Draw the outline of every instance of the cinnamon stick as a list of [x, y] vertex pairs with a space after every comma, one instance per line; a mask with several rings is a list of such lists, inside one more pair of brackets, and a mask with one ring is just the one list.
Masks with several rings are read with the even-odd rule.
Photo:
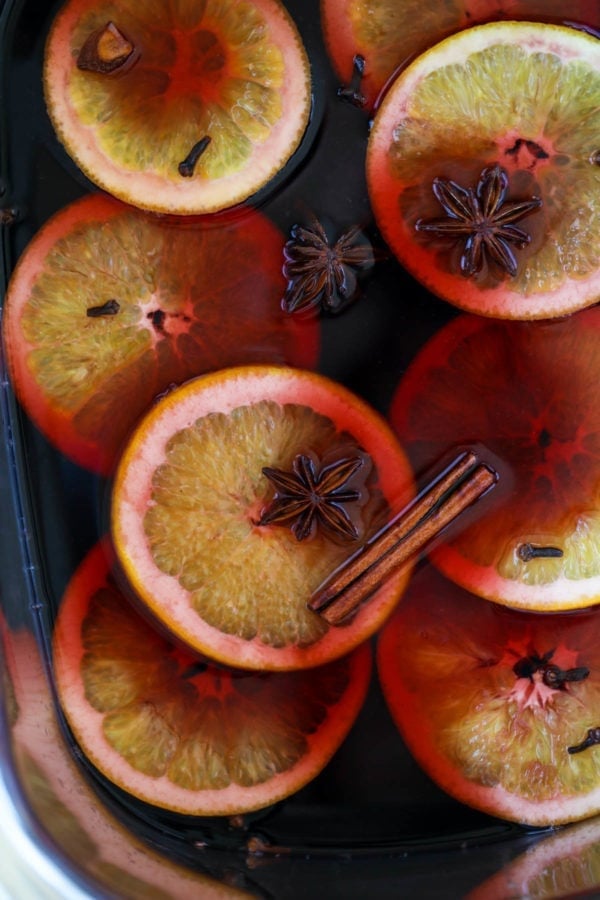
[[375, 591], [387, 577], [421, 550], [462, 512], [496, 484], [497, 475], [489, 466], [479, 463], [475, 454], [467, 450], [422, 494], [408, 507], [396, 517], [364, 548], [352, 557], [312, 595], [308, 608], [320, 613], [329, 624], [339, 624]]

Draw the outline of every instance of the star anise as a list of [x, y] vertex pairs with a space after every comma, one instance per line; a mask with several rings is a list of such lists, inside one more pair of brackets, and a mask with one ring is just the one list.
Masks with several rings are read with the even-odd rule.
[[487, 257], [501, 269], [512, 277], [516, 276], [518, 265], [511, 244], [522, 249], [530, 242], [531, 236], [513, 224], [541, 207], [542, 200], [536, 196], [527, 200], [505, 201], [508, 188], [508, 174], [498, 163], [483, 169], [475, 189], [462, 187], [452, 180], [439, 177], [433, 181], [433, 192], [446, 213], [444, 218], [417, 221], [415, 226], [418, 231], [465, 241], [459, 264], [462, 274], [468, 277], [479, 273]]
[[328, 312], [337, 313], [358, 297], [359, 289], [357, 270], [374, 265], [375, 253], [358, 226], [352, 227], [339, 238], [334, 245], [330, 245], [326, 232], [318, 221], [314, 221], [311, 227], [296, 225], [291, 229], [291, 239], [285, 244], [283, 273], [288, 282], [282, 305], [284, 310], [289, 313], [319, 307]]
[[[291, 472], [270, 467], [263, 468], [263, 473], [275, 488], [275, 497], [260, 518], [258, 525], [288, 525], [299, 542], [315, 535], [318, 525], [335, 538], [357, 540], [360, 536], [360, 530], [356, 522], [356, 514], [367, 500], [366, 479], [371, 469], [371, 461], [368, 455], [358, 451], [353, 455], [322, 465], [313, 453], [299, 454], [294, 459]], [[354, 517], [347, 508], [351, 504]]]

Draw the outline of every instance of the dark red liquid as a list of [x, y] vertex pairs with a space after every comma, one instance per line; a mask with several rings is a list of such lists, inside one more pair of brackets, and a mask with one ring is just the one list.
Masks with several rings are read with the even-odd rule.
[[[472, 810], [447, 797], [419, 769], [396, 732], [375, 678], [366, 704], [354, 730], [324, 772], [298, 794], [276, 808], [236, 821], [193, 821], [160, 813], [135, 802], [91, 773], [101, 798], [133, 829], [176, 858], [198, 866], [198, 844], [207, 843], [225, 853], [234, 850], [233, 870], [268, 894], [272, 870], [243, 862], [249, 846], [288, 848], [296, 855], [409, 853], [417, 878], [433, 879], [418, 860], [416, 851], [456, 851], [523, 831]], [[255, 201], [287, 236], [295, 224], [308, 224], [312, 215], [324, 223], [332, 242], [354, 225], [361, 225], [382, 258], [364, 276], [361, 295], [340, 314], [321, 317], [322, 345], [318, 369], [356, 392], [387, 416], [391, 400], [407, 368], [425, 343], [457, 314], [418, 284], [389, 256], [373, 221], [363, 176], [369, 113], [337, 98], [340, 81], [323, 49], [317, 0], [288, 0], [287, 5], [300, 29], [310, 55], [314, 82], [314, 110], [304, 143], [286, 170]], [[8, 256], [11, 268], [31, 237], [54, 211], [93, 188], [58, 144], [45, 114], [41, 85], [43, 41], [59, 3], [42, 13], [32, 0], [22, 0], [13, 16], [16, 36], [9, 59], [11, 74], [6, 106], [8, 165], [2, 173], [12, 202], [21, 210], [21, 222], [10, 232]], [[74, 567], [103, 532], [105, 483], [67, 461], [43, 439], [26, 418], [14, 419], [18, 441], [18, 487], [28, 498], [24, 525], [38, 565], [39, 628], [48, 642], [56, 609]], [[188, 88], [190, 75], [184, 63], [168, 63], [168, 73], [156, 76], [162, 102], [170, 102]], [[21, 624], [28, 619], [17, 594], [6, 593], [13, 623]], [[488, 875], [478, 867], [460, 878], [459, 896]], [[219, 50], [209, 46], [199, 57], [206, 70], [218, 71]], [[590, 30], [599, 27], [597, 4], [588, 4]], [[531, 436], [543, 444], [543, 425], [531, 422]], [[142, 82], [155, 77], [140, 66], [133, 70]], [[498, 868], [503, 860], [500, 850], [492, 864]], [[502, 458], [502, 446], [493, 450]]]

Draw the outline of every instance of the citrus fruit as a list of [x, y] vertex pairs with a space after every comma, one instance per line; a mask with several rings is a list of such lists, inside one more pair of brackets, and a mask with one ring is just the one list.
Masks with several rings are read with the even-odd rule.
[[[39, 824], [66, 855], [106, 890], [121, 898], [132, 900], [143, 897], [149, 900], [187, 900], [191, 897], [201, 897], [205, 900], [249, 900], [251, 894], [222, 884], [200, 872], [193, 872], [153, 852], [121, 824], [98, 799], [98, 794], [87, 784], [60, 731], [47, 677], [34, 636], [27, 629], [9, 630], [0, 618], [1, 644], [7, 673], [18, 701], [18, 713], [11, 725], [10, 737], [15, 769], [28, 806]], [[35, 893], [29, 865], [23, 895], [48, 896], [42, 884]]]
[[600, 821], [597, 817], [592, 820], [576, 823], [545, 837], [491, 876], [465, 896], [465, 900], [505, 900], [510, 897], [525, 897], [531, 900], [557, 900], [561, 898], [581, 896], [593, 896], [593, 892], [597, 893], [600, 882]]
[[393, 398], [389, 417], [417, 472], [426, 470], [455, 444], [481, 442], [499, 474], [499, 483], [486, 505], [486, 513], [475, 521], [462, 517], [463, 527], [433, 550], [432, 559], [445, 574], [474, 593], [513, 607], [542, 611], [574, 609], [600, 603], [600, 461], [599, 450], [600, 418], [596, 401], [600, 364], [599, 352], [600, 308], [588, 309], [567, 318], [543, 323], [509, 322], [462, 315], [438, 332], [414, 359]]
[[[443, 3], [425, 4], [417, 0], [321, 0], [321, 16], [328, 53], [343, 84], [348, 84], [352, 80], [353, 59], [357, 54], [365, 60], [364, 74], [359, 89], [368, 107], [372, 108], [398, 70], [417, 55], [446, 36], [470, 26], [492, 19], [537, 18], [564, 20], [567, 16], [564, 0], [453, 0]], [[587, 0], [573, 0], [568, 7], [568, 19], [592, 26], [599, 24], [597, 5]]]
[[311, 100], [310, 67], [299, 35], [285, 8], [276, 0], [182, 0], [174, 5], [158, 1], [69, 0], [57, 15], [47, 41], [44, 68], [45, 97], [51, 120], [65, 148], [92, 182], [120, 198], [145, 209], [183, 214], [211, 212], [242, 202], [269, 181], [297, 149], [307, 125]]
[[375, 118], [367, 154], [368, 187], [376, 220], [390, 247], [407, 270], [436, 295], [468, 311], [501, 318], [534, 319], [561, 315], [594, 303], [600, 294], [598, 129], [600, 125], [600, 41], [581, 31], [552, 25], [517, 22], [501, 22], [477, 26], [447, 38], [416, 59], [396, 78]]
[[168, 386], [210, 369], [251, 362], [286, 362], [313, 367], [317, 356], [317, 324], [284, 315], [280, 304], [286, 285], [281, 272], [284, 238], [265, 216], [251, 210], [239, 216], [228, 213], [197, 219], [157, 219], [103, 195], [89, 195], [57, 213], [31, 241], [13, 273], [4, 310], [5, 345], [9, 369], [20, 401], [37, 426], [64, 453], [82, 465], [104, 473], [109, 472], [124, 438], [142, 411]]
[[[267, 366], [233, 368], [197, 378], [164, 397], [140, 422], [123, 453], [114, 479], [111, 510], [112, 535], [118, 561], [128, 585], [146, 610], [193, 650], [229, 665], [257, 669], [290, 669], [314, 666], [344, 654], [372, 634], [395, 605], [409, 576], [409, 565], [393, 576], [350, 620], [333, 627], [307, 606], [314, 590], [386, 521], [390, 508], [412, 497], [412, 478], [406, 458], [386, 422], [362, 400], [331, 380], [305, 371]], [[373, 463], [366, 482], [359, 486], [351, 477], [340, 489], [348, 488], [349, 503], [334, 493], [317, 507], [317, 522], [305, 517], [306, 506], [300, 497], [280, 498], [268, 476], [274, 470], [288, 472], [288, 480], [297, 483], [317, 460], [325, 485], [330, 475], [366, 454]], [[356, 540], [322, 526], [321, 513], [345, 529], [349, 521], [358, 527]], [[283, 505], [291, 515], [281, 525], [270, 519]], [[308, 488], [308, 511], [319, 488]]]
[[589, 731], [600, 730], [600, 653], [598, 645], [600, 622], [597, 612], [538, 615], [503, 608], [479, 599], [444, 579], [430, 567], [413, 579], [400, 607], [380, 635], [378, 647], [378, 671], [389, 710], [407, 746], [423, 769], [438, 785], [461, 802], [499, 817], [530, 825], [555, 825], [591, 816], [600, 810], [600, 749], [591, 742], [584, 747]]
[[134, 796], [159, 807], [194, 815], [227, 815], [262, 808], [293, 793], [317, 775], [343, 741], [363, 703], [370, 675], [370, 648], [360, 646], [354, 654], [320, 668], [298, 673], [235, 673], [200, 662], [197, 657], [172, 645], [149, 625], [124, 598], [111, 579], [105, 551], [100, 544], [89, 553], [71, 580], [59, 612], [54, 635], [54, 667], [60, 702], [74, 734], [90, 761], [109, 779]]

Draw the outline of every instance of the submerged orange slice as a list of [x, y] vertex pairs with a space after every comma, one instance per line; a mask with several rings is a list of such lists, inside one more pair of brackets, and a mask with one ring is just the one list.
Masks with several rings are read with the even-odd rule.
[[[113, 487], [111, 515], [113, 539], [119, 564], [136, 598], [169, 631], [198, 652], [227, 665], [256, 669], [287, 670], [318, 665], [346, 653], [374, 633], [396, 604], [409, 576], [410, 566], [399, 571], [348, 620], [335, 627], [307, 607], [312, 594], [321, 583], [412, 496], [412, 477], [404, 454], [386, 422], [362, 400], [331, 380], [308, 372], [278, 367], [240, 367], [197, 378], [166, 396], [142, 420], [130, 439], [117, 469]], [[320, 473], [358, 459], [365, 461], [365, 478], [361, 487], [348, 483], [347, 500], [325, 506], [335, 526], [349, 524], [340, 511], [340, 504], [359, 525], [355, 539], [317, 527], [313, 536], [301, 533], [307, 521], [303, 514], [314, 494], [288, 503], [289, 523], [262, 522], [264, 512], [278, 506], [277, 495], [266, 473], [277, 470], [289, 473], [288, 482], [317, 460]]]
[[364, 75], [359, 89], [368, 106], [372, 107], [396, 72], [416, 56], [441, 39], [464, 28], [493, 19], [569, 19], [592, 26], [600, 24], [597, 5], [591, 0], [571, 0], [567, 9], [564, 0], [456, 0], [446, 3], [424, 3], [420, 0], [321, 0], [321, 14], [327, 49], [342, 83], [347, 84], [352, 80], [353, 59], [358, 53], [365, 61]]
[[[133, 834], [99, 800], [98, 795], [82, 776], [80, 765], [59, 726], [48, 678], [34, 634], [28, 628], [9, 629], [0, 613], [0, 638], [10, 715], [9, 739], [15, 767], [29, 808], [36, 819], [66, 855], [75, 854], [98, 889], [108, 896], [160, 900], [188, 900], [192, 897], [200, 897], [204, 900], [252, 900], [247, 892], [222, 883], [202, 872], [195, 872], [157, 853]], [[47, 892], [45, 879], [40, 880], [27, 886], [30, 896], [42, 896]]]
[[47, 41], [43, 80], [48, 110], [58, 136], [81, 169], [96, 184], [123, 200], [150, 210], [185, 214], [215, 211], [243, 201], [269, 181], [296, 151], [307, 125], [311, 100], [310, 67], [299, 35], [285, 7], [277, 0], [219, 0], [141, 3], [130, 0], [69, 0], [58, 14]]
[[522, 853], [467, 894], [464, 900], [505, 900], [509, 897], [526, 897], [535, 900], [558, 900], [562, 897], [591, 896], [598, 891], [600, 883], [600, 819], [596, 817], [589, 821], [579, 822], [542, 837], [534, 846], [530, 846]]
[[39, 429], [65, 454], [82, 465], [105, 474], [111, 470], [122, 443], [139, 416], [162, 391], [196, 374], [230, 365], [259, 362], [289, 363], [313, 367], [317, 361], [317, 322], [286, 316], [280, 306], [286, 283], [281, 272], [284, 238], [277, 228], [258, 212], [230, 213], [202, 219], [171, 220], [151, 217], [104, 195], [86, 196], [55, 215], [39, 232], [23, 254], [12, 277], [5, 305], [3, 326], [8, 364], [18, 398]]
[[127, 602], [113, 582], [100, 544], [91, 551], [73, 577], [62, 602], [54, 633], [54, 668], [60, 701], [73, 733], [91, 762], [109, 779], [134, 796], [159, 807], [194, 815], [228, 815], [262, 808], [297, 791], [320, 772], [345, 738], [363, 703], [370, 675], [370, 650], [365, 645], [349, 657], [307, 672], [284, 674], [233, 673], [199, 662], [197, 657], [178, 649], [151, 628]]
[[478, 442], [486, 449], [499, 473], [499, 484], [486, 505], [486, 514], [462, 518], [462, 528], [432, 551], [432, 560], [449, 577], [479, 595], [509, 606], [538, 611], [570, 610], [600, 603], [600, 422], [596, 392], [600, 375], [600, 309], [594, 307], [562, 320], [539, 323], [502, 322], [462, 315], [444, 328], [419, 352], [400, 384], [392, 404], [390, 418], [417, 472], [426, 471], [453, 446]]
[[586, 33], [571, 28], [519, 22], [501, 22], [473, 27], [446, 39], [416, 59], [395, 81], [377, 114], [370, 136], [367, 163], [368, 186], [375, 216], [385, 238], [401, 263], [436, 295], [464, 309], [499, 318], [535, 319], [559, 316], [594, 303], [600, 295], [600, 169], [598, 163], [600, 116], [600, 42]]
[[497, 816], [529, 825], [555, 825], [588, 817], [600, 811], [600, 747], [589, 739], [590, 732], [600, 731], [600, 619], [596, 612], [542, 616], [507, 610], [468, 594], [429, 568], [414, 578], [404, 600], [382, 633], [378, 644], [378, 669], [387, 704], [407, 746], [430, 777], [447, 792], [464, 803]]

